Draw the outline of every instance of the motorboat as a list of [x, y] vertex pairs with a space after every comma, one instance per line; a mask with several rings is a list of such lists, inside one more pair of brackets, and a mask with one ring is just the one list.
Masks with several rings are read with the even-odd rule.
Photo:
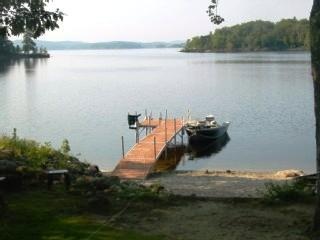
[[230, 124], [230, 122], [224, 122], [221, 124], [217, 123], [214, 116], [212, 115], [208, 115], [205, 119], [200, 121], [196, 120], [192, 120], [188, 121], [185, 125], [185, 128], [190, 140], [194, 141], [213, 140], [217, 139], [221, 137], [227, 133], [228, 128]]

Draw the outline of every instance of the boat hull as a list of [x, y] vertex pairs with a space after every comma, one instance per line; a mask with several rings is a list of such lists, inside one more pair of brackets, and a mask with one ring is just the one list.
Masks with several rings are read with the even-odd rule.
[[215, 128], [202, 129], [188, 128], [187, 126], [186, 131], [189, 137], [189, 141], [198, 141], [213, 140], [217, 139], [226, 134], [230, 123], [226, 122], [220, 126]]

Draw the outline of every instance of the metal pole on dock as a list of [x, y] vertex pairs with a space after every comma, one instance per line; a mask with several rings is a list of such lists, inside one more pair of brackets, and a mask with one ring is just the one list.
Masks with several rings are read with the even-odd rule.
[[[136, 143], [139, 143], [139, 122], [137, 119], [136, 124]], [[136, 117], [137, 116], [137, 112], [135, 112]]]
[[177, 141], [176, 137], [177, 133], [176, 124], [176, 118], [174, 118], [174, 133], [175, 131], [174, 141], [175, 147], [174, 145], [175, 151], [175, 166], [177, 163]]
[[182, 117], [182, 121], [183, 127], [181, 133], [181, 142], [183, 146], [184, 143], [183, 135], [184, 123], [184, 117]]
[[140, 142], [139, 141], [138, 137], [139, 133], [138, 126], [136, 126], [136, 143]]
[[175, 147], [176, 145], [176, 137], [177, 133], [176, 124], [176, 119], [174, 119], [174, 133], [175, 131], [174, 141]]
[[165, 159], [167, 159], [167, 154], [168, 156], [167, 149], [167, 141], [168, 143], [167, 136], [167, 109], [166, 111], [165, 126]]
[[156, 137], [154, 137], [154, 155], [155, 161], [157, 159], [156, 146]]
[[167, 119], [165, 119], [165, 144], [167, 144]]
[[124, 144], [124, 137], [123, 136], [121, 137], [122, 143], [122, 154], [124, 160], [125, 157]]
[[[145, 110], [145, 119], [147, 122], [148, 118], [148, 113], [146, 108]], [[148, 133], [148, 127], [145, 127], [146, 129], [145, 128], [146, 132], [146, 137]]]

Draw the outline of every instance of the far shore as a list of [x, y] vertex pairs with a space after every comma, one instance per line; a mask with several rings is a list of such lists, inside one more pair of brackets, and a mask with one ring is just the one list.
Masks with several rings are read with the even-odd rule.
[[180, 50], [180, 52], [185, 53], [247, 53], [272, 52], [309, 52], [311, 51], [306, 49], [300, 48], [296, 48], [298, 49], [282, 49], [284, 50], [276, 49], [264, 49], [250, 50], [246, 49], [230, 50], [213, 50], [195, 49], [184, 49]]

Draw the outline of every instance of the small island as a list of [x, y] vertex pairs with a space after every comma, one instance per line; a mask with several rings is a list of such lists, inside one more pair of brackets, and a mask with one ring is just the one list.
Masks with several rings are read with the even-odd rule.
[[9, 59], [14, 59], [33, 58], [50, 58], [50, 54], [48, 53], [46, 48], [41, 47], [37, 47], [37, 45], [33, 39], [32, 36], [33, 36], [32, 32], [28, 31], [24, 34], [23, 40], [21, 46], [19, 44], [15, 45], [14, 44], [13, 42], [9, 40], [7, 36], [3, 37], [0, 37], [0, 60]]
[[306, 19], [298, 20], [294, 18], [292, 19], [284, 19], [276, 23], [258, 20], [236, 25], [231, 27], [226, 27], [216, 30], [215, 32], [205, 36], [197, 36], [188, 40], [185, 47], [181, 52], [247, 52], [270, 51], [308, 51], [310, 47], [309, 21]]

